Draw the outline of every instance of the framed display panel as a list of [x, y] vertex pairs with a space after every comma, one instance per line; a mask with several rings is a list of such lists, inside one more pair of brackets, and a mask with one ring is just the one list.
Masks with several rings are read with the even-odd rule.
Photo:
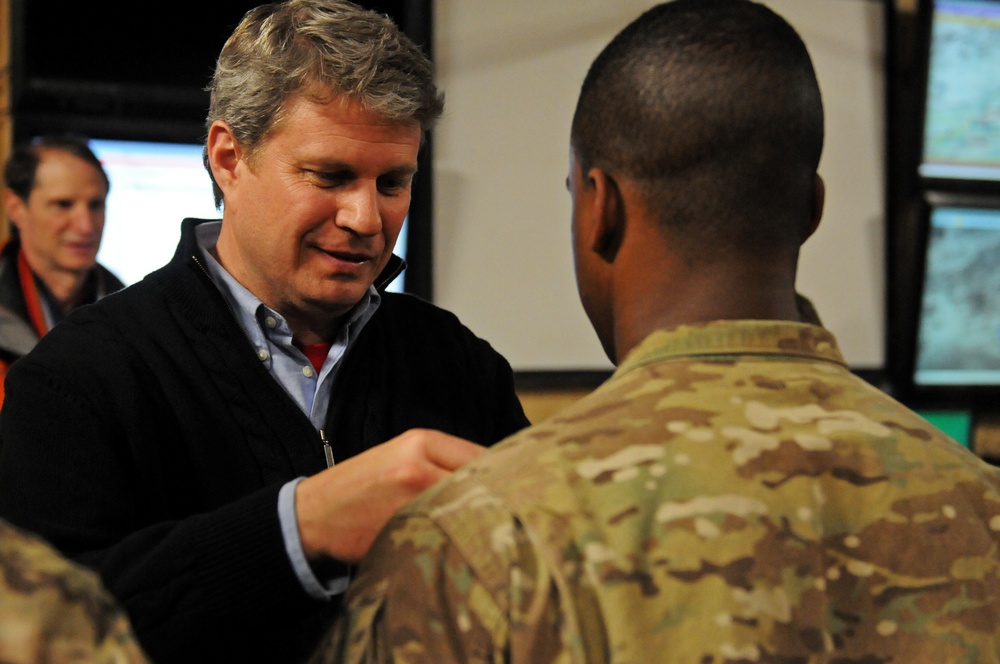
[[924, 196], [921, 211], [922, 230], [920, 243], [921, 279], [914, 298], [913, 352], [909, 362], [904, 398], [913, 403], [969, 408], [995, 404], [1000, 394], [1000, 270], [996, 270], [1000, 254], [1000, 197], [933, 191]]
[[[435, 135], [436, 302], [455, 313], [508, 359], [517, 373], [539, 389], [591, 388], [610, 364], [581, 305], [575, 284], [569, 229], [571, 202], [564, 187], [571, 119], [587, 67], [615, 34], [652, 4], [643, 0], [582, 0], [572, 3], [517, 0], [501, 3], [436, 0], [436, 61], [450, 110]], [[851, 368], [877, 373], [884, 367], [885, 328], [884, 41], [886, 2], [865, 0], [765, 0], [800, 32], [814, 59], [827, 113], [827, 141], [819, 171], [828, 185], [824, 222], [804, 246], [798, 279], [799, 290], [813, 301], [824, 323], [834, 332]]]
[[920, 53], [923, 64], [921, 156], [918, 169], [921, 179], [933, 186], [976, 189], [976, 183], [985, 183], [985, 189], [1000, 185], [1000, 45], [1000, 0], [924, 0], [920, 5]]

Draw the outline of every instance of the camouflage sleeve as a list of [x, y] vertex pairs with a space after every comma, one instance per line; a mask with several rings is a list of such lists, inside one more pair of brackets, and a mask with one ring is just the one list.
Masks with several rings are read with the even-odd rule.
[[0, 520], [0, 662], [21, 664], [62, 661], [85, 662], [96, 664], [143, 664], [148, 660], [136, 641], [127, 618], [93, 572], [67, 560], [42, 540]]
[[496, 584], [506, 584], [505, 564], [491, 554], [474, 569], [456, 542], [445, 535], [435, 522], [423, 515], [397, 515], [379, 536], [348, 591], [345, 611], [330, 638], [313, 660], [314, 664], [375, 662], [422, 663], [460, 662], [479, 663], [505, 661], [506, 626], [505, 611], [493, 596]]

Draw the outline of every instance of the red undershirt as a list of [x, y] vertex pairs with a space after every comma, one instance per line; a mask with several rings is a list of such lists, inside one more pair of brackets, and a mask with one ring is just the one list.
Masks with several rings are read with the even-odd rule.
[[320, 372], [331, 347], [331, 343], [301, 344], [297, 342], [292, 343], [303, 352], [312, 364], [318, 374]]

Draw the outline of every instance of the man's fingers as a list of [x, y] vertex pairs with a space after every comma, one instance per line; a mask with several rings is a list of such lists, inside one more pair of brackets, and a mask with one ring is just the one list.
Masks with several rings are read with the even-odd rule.
[[486, 448], [470, 441], [434, 430], [412, 430], [402, 435], [412, 435], [418, 437], [420, 442], [419, 446], [429, 463], [448, 472], [456, 470], [476, 458], [484, 452]]
[[432, 444], [431, 449], [431, 460], [437, 466], [450, 471], [456, 470], [479, 456], [486, 451], [485, 447], [460, 439], [456, 439], [460, 444], [445, 443], [441, 444]]

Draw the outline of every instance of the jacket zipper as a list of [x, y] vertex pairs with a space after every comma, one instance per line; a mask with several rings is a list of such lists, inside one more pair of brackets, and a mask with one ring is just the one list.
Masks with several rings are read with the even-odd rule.
[[[320, 428], [319, 435], [322, 444], [327, 468], [335, 466], [335, 461], [332, 448], [326, 437], [325, 430]], [[203, 274], [214, 284], [214, 280], [208, 271], [202, 264], [197, 255], [192, 255], [191, 258]], [[229, 310], [231, 315], [240, 327], [243, 327], [241, 322], [227, 301], [223, 298], [226, 305]], [[245, 330], [243, 336], [247, 337]]]
[[322, 443], [327, 466], [329, 468], [334, 466], [335, 462], [332, 448], [326, 437], [324, 429], [319, 429], [319, 436]]

